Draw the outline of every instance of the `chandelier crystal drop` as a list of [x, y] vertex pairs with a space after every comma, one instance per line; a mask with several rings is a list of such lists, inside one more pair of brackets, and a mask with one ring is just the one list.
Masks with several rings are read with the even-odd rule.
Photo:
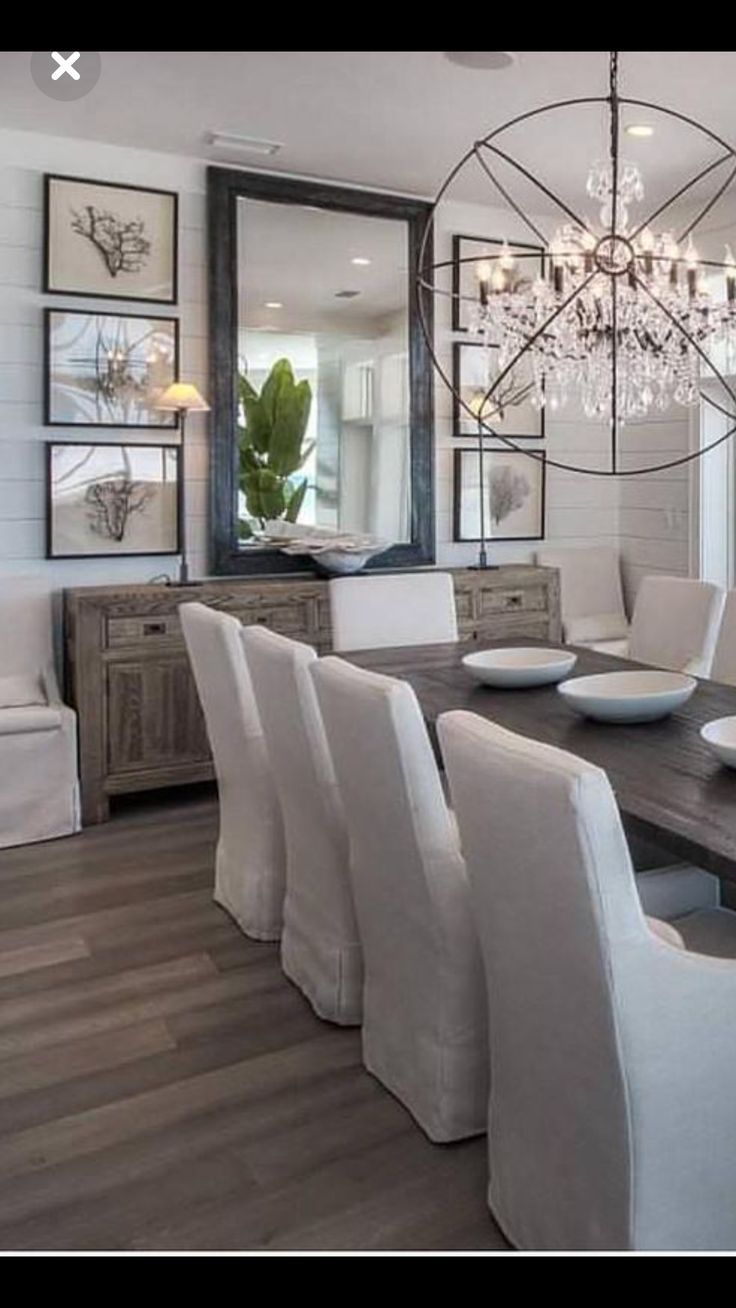
[[612, 168], [608, 161], [593, 164], [587, 182], [587, 194], [601, 202], [598, 223], [566, 223], [557, 228], [544, 253], [545, 274], [532, 281], [524, 277], [524, 264], [507, 245], [495, 260], [481, 259], [475, 264], [479, 300], [471, 310], [469, 326], [494, 353], [502, 370], [524, 350], [529, 354], [536, 404], [559, 410], [574, 397], [589, 418], [610, 418], [612, 405], [612, 359], [614, 334], [617, 348], [617, 410], [620, 423], [642, 418], [652, 411], [665, 411], [672, 403], [687, 406], [698, 403], [702, 357], [697, 351], [723, 343], [729, 356], [736, 345], [736, 261], [727, 246], [722, 276], [708, 280], [690, 235], [682, 251], [672, 230], [655, 232], [630, 217], [630, 208], [644, 199], [644, 184], [637, 165], [620, 161], [614, 225]]

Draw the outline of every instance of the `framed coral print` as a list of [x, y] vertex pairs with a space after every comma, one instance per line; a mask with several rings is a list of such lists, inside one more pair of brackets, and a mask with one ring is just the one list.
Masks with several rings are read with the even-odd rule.
[[175, 554], [180, 552], [180, 446], [174, 445], [63, 442], [47, 444], [47, 558], [73, 558], [136, 555]]
[[126, 428], [174, 428], [177, 424], [177, 413], [156, 409], [157, 397], [178, 377], [178, 320], [147, 315], [79, 312], [65, 309], [46, 309], [45, 401], [45, 424], [52, 426], [88, 426]]
[[47, 174], [45, 180], [45, 252], [44, 291], [54, 293], [175, 304], [177, 300], [178, 195], [174, 192]]
[[[546, 477], [545, 456], [539, 451], [539, 457], [531, 458], [524, 453], [506, 449], [486, 448], [483, 455], [483, 473], [485, 512], [485, 536], [488, 541], [539, 540], [545, 537], [545, 483]], [[455, 541], [476, 541], [480, 539], [480, 478], [479, 453], [477, 449], [456, 449], [454, 456], [454, 528], [453, 537]]]

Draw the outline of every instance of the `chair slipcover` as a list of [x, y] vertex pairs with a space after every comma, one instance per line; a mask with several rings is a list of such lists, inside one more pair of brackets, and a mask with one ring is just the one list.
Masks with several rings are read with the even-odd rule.
[[329, 584], [333, 647], [339, 651], [396, 646], [454, 642], [458, 639], [453, 580], [450, 574], [442, 572], [428, 572], [396, 575], [345, 577], [332, 579]]
[[[728, 1249], [736, 1247], [736, 1147], [732, 1103], [736, 1087], [736, 964], [670, 946], [647, 929], [635, 888], [627, 846], [612, 791], [603, 771], [562, 751], [515, 735], [469, 713], [444, 714], [438, 725], [465, 853], [487, 977], [492, 1074], [489, 1118], [490, 1204], [504, 1230], [518, 1247], [529, 1250]], [[687, 942], [686, 924], [734, 918], [723, 909], [678, 920], [676, 926]]]
[[717, 637], [710, 675], [713, 680], [736, 686], [736, 591], [731, 590], [726, 595], [719, 632]]
[[[72, 834], [80, 828], [77, 759], [76, 714], [61, 701], [53, 663], [53, 638], [51, 596], [46, 584], [35, 578], [22, 577], [0, 581], [0, 674], [5, 686], [5, 703], [13, 706], [0, 709], [0, 849]], [[18, 693], [23, 681], [36, 687], [35, 695]]]
[[350, 844], [351, 878], [365, 967], [363, 1051], [365, 1066], [402, 1101], [433, 1141], [448, 1141], [484, 1131], [487, 1103], [487, 1049], [484, 987], [478, 944], [470, 910], [467, 882], [455, 828], [444, 798], [433, 753], [415, 695], [407, 683], [361, 670], [330, 656], [311, 665], [344, 806]]
[[604, 652], [625, 654], [628, 629], [621, 582], [618, 550], [612, 546], [601, 545], [582, 548], [548, 546], [536, 551], [536, 559], [539, 565], [557, 568], [560, 574], [561, 608], [564, 638], [569, 643], [591, 646]]
[[284, 819], [286, 842], [286, 885], [281, 946], [283, 972], [305, 993], [319, 1016], [345, 1025], [361, 1022], [363, 981], [362, 960], [349, 877], [348, 844], [343, 812], [310, 667], [317, 657], [313, 649], [256, 625], [242, 628], [242, 639]]
[[220, 831], [216, 857], [215, 900], [232, 915], [244, 932], [257, 940], [275, 940], [280, 938], [284, 892], [285, 862], [282, 820], [241, 640], [239, 620], [193, 601], [179, 607], [182, 628], [206, 722], [218, 784], [220, 817]]
[[634, 660], [674, 671], [685, 672], [698, 676], [709, 676], [724, 600], [724, 592], [719, 586], [698, 580], [651, 574], [643, 579], [638, 592], [632, 619], [628, 656]]

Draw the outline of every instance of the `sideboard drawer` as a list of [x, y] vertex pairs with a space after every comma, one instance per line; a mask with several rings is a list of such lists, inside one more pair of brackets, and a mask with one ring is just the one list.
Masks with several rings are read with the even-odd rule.
[[108, 616], [106, 622], [106, 639], [108, 648], [118, 648], [128, 646], [151, 647], [163, 641], [181, 640], [181, 627], [178, 615], [174, 613], [157, 615], [122, 617]]
[[549, 608], [548, 592], [544, 586], [524, 586], [516, 588], [490, 588], [481, 590], [479, 596], [479, 618], [489, 614], [523, 612], [543, 612]]
[[285, 635], [306, 637], [311, 631], [313, 606], [310, 600], [291, 602], [271, 602], [264, 604], [262, 600], [257, 603], [233, 603], [228, 605], [228, 611], [244, 625], [264, 625], [277, 632]]

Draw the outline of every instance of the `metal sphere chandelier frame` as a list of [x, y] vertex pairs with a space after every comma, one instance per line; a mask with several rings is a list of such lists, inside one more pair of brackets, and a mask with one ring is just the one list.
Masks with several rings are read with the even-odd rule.
[[[736, 435], [736, 394], [703, 345], [724, 340], [731, 351], [736, 347], [736, 261], [728, 248], [725, 262], [699, 258], [691, 236], [736, 178], [736, 150], [716, 132], [677, 110], [648, 101], [618, 95], [618, 52], [612, 51], [609, 64], [609, 95], [559, 100], [518, 115], [475, 142], [446, 176], [433, 202], [418, 253], [417, 293], [419, 320], [435, 368], [462, 410], [477, 424], [482, 485], [482, 452], [486, 436], [549, 466], [586, 475], [626, 477], [661, 472], [694, 461]], [[522, 360], [530, 363], [541, 404], [547, 388], [558, 385], [584, 393], [597, 418], [607, 417], [610, 431], [610, 462], [608, 467], [580, 466], [528, 449], [493, 426], [486, 415], [501, 407], [494, 399]], [[588, 194], [604, 200], [598, 231], [526, 167], [499, 146], [497, 139], [514, 127], [560, 110], [593, 105], [608, 107], [609, 129], [608, 159], [595, 165], [588, 182]], [[458, 263], [475, 265], [479, 286], [478, 298], [436, 287], [435, 273], [457, 267], [458, 259], [431, 262], [434, 214], [458, 176], [473, 159], [508, 206], [543, 247], [525, 251], [503, 245], [501, 253], [463, 258]], [[629, 224], [627, 203], [644, 196], [639, 170], [620, 158], [621, 106], [652, 111], [691, 127], [721, 151], [641, 222]], [[621, 468], [620, 430], [627, 417], [642, 417], [649, 405], [692, 404], [701, 399], [730, 420], [727, 430], [708, 444], [679, 457], [645, 467]], [[472, 408], [439, 361], [427, 313], [428, 299], [434, 295], [471, 303], [481, 343], [501, 354], [499, 372]], [[532, 185], [564, 215], [565, 225], [548, 240], [493, 170], [500, 160]], [[677, 239], [652, 234], [650, 224], [699, 184], [730, 162], [727, 174]], [[526, 259], [541, 259], [542, 275], [522, 292], [512, 288], [509, 269]], [[705, 269], [725, 275], [726, 299], [716, 305], [704, 284]], [[723, 389], [724, 405], [700, 388], [700, 366], [704, 364]]]

